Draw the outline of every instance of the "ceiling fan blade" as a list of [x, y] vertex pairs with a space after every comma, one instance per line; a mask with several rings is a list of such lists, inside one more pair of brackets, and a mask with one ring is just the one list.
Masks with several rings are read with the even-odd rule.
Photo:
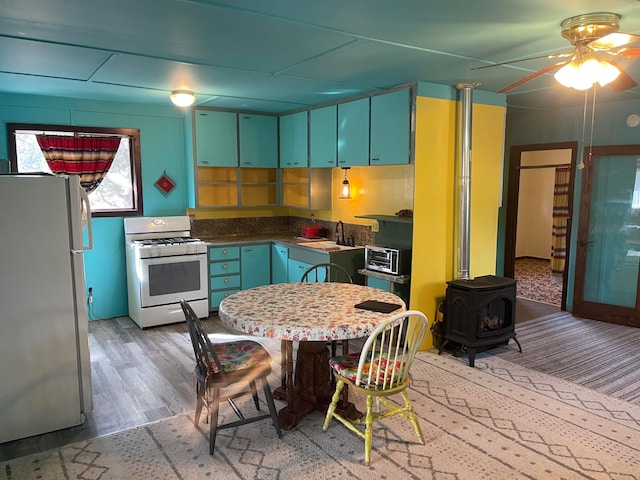
[[640, 58], [640, 47], [624, 47], [619, 50], [610, 52], [611, 53], [622, 57], [629, 58]]
[[618, 92], [633, 88], [638, 85], [636, 81], [628, 74], [621, 68], [617, 65], [614, 66], [621, 72], [615, 80], [607, 84], [613, 91]]
[[609, 50], [640, 41], [640, 36], [636, 35], [617, 32], [618, 33], [612, 33], [598, 39], [592, 41], [587, 44], [589, 48], [596, 50]]
[[569, 57], [574, 55], [574, 51], [570, 51], [572, 52], [567, 52], [555, 54], [534, 56], [517, 60], [508, 61], [504, 62], [491, 64], [478, 67], [471, 68], [471, 70], [477, 70], [499, 66], [513, 64], [530, 60], [545, 58], [551, 59], [556, 58], [562, 58]]
[[497, 93], [506, 93], [540, 76], [560, 67], [569, 62], [565, 61], [564, 62], [560, 62], [550, 65], [539, 70], [528, 76], [523, 78], [512, 84], [498, 91]]

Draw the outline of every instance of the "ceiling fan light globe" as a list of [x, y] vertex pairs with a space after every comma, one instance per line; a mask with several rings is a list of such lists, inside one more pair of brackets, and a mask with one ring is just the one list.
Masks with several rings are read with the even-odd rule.
[[561, 68], [554, 74], [554, 78], [562, 85], [568, 88], [572, 88], [576, 78], [579, 76], [579, 66], [573, 61], [565, 65]]
[[599, 75], [598, 82], [601, 86], [604, 86], [615, 80], [621, 73], [619, 69], [615, 66], [605, 61], [600, 61], [600, 71]]

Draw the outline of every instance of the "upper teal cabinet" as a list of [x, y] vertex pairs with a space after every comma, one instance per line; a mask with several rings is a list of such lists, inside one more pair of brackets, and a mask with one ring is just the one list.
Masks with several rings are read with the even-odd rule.
[[410, 91], [406, 89], [371, 97], [370, 116], [370, 127], [371, 131], [370, 142], [370, 165], [408, 164], [410, 160], [410, 128], [411, 104]]
[[311, 168], [337, 167], [337, 106], [333, 105], [316, 109], [310, 111], [310, 155], [309, 164]]
[[308, 111], [291, 114], [279, 117], [280, 163], [280, 168], [299, 168], [308, 166]]
[[239, 156], [239, 167], [278, 168], [277, 147], [277, 117], [266, 115], [238, 113], [239, 121], [239, 143], [240, 147]]
[[195, 110], [195, 128], [196, 148], [195, 153], [197, 166], [219, 166], [238, 167], [237, 132], [237, 117], [236, 113], [210, 110]]
[[344, 103], [338, 105], [338, 139], [337, 143], [338, 167], [364, 166], [369, 164], [369, 97]]

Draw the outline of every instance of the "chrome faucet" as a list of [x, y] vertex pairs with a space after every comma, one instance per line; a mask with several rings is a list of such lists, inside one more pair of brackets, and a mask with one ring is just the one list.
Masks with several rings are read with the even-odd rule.
[[346, 242], [344, 232], [344, 225], [342, 221], [338, 221], [336, 225], [336, 231], [335, 235], [336, 237], [336, 244], [339, 245], [346, 245]]

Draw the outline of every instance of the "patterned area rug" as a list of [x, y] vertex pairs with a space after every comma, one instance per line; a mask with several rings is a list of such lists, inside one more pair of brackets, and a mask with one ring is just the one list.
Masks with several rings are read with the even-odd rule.
[[517, 281], [516, 292], [517, 297], [559, 306], [562, 299], [562, 279], [553, 277], [551, 274], [550, 260], [525, 257], [515, 259], [514, 272], [514, 277]]
[[268, 421], [220, 431], [214, 457], [209, 457], [205, 423], [197, 430], [192, 423], [192, 415], [181, 415], [109, 436], [69, 445], [57, 450], [27, 456], [0, 464], [0, 479], [95, 479], [298, 479], [303, 478], [476, 480], [517, 479], [640, 479], [640, 407], [528, 369], [494, 356], [476, 360], [476, 368], [469, 368], [465, 359], [429, 352], [420, 352], [413, 370], [414, 384], [409, 394], [420, 417], [426, 445], [419, 444], [409, 423], [400, 417], [379, 422], [374, 437], [371, 466], [363, 465], [363, 441], [334, 421], [326, 432], [322, 432], [323, 415], [318, 412], [310, 415], [279, 441]]

